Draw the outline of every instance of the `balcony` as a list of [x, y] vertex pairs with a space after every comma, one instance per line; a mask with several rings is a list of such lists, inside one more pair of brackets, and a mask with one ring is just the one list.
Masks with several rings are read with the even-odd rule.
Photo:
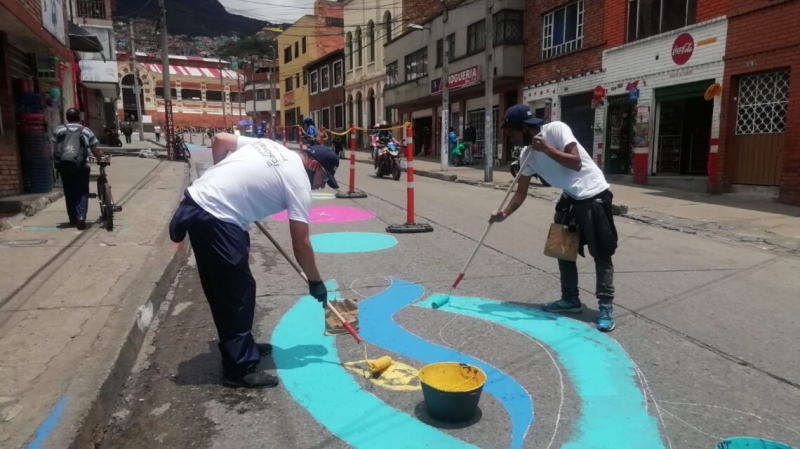
[[77, 16], [83, 18], [108, 19], [106, 12], [106, 5], [105, 0], [77, 0]]

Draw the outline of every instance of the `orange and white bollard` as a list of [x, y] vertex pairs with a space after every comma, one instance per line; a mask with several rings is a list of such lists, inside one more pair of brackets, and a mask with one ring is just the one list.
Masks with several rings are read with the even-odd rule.
[[415, 214], [414, 209], [415, 205], [414, 194], [414, 177], [413, 158], [414, 154], [412, 126], [409, 122], [406, 128], [405, 149], [407, 161], [407, 219], [406, 223], [389, 225], [386, 229], [387, 232], [394, 233], [417, 233], [432, 232], [434, 228], [429, 224], [415, 223]]
[[349, 192], [338, 192], [336, 195], [337, 198], [365, 198], [367, 197], [366, 193], [355, 190], [355, 166], [356, 162], [355, 158], [356, 152], [356, 129], [355, 125], [351, 125], [351, 130], [350, 134], [351, 138], [350, 149], [350, 167], [349, 188]]

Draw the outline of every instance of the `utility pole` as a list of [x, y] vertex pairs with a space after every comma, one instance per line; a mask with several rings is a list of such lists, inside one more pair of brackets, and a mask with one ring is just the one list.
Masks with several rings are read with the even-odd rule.
[[225, 91], [223, 77], [223, 71], [222, 67], [221, 56], [218, 56], [219, 64], [218, 66], [220, 75], [221, 91], [222, 108], [223, 118], [223, 128], [227, 128], [226, 108], [225, 105]]
[[143, 120], [140, 99], [140, 95], [141, 91], [139, 85], [139, 71], [136, 59], [136, 52], [134, 42], [134, 33], [133, 18], [128, 21], [130, 26], [131, 52], [131, 57], [134, 73], [134, 88], [135, 100], [139, 125], [139, 138], [140, 142], [144, 142]]
[[442, 0], [443, 10], [443, 59], [441, 85], [442, 95], [441, 141], [441, 171], [447, 171], [449, 163], [449, 123], [450, 115], [449, 92], [449, 46], [447, 40], [447, 25], [448, 19], [447, 0]]
[[168, 160], [172, 161], [176, 160], [175, 149], [173, 140], [174, 138], [174, 124], [172, 111], [169, 54], [167, 27], [167, 18], [165, 4], [165, 0], [159, 0], [159, 6], [161, 14], [160, 20], [161, 24], [162, 67], [162, 71], [164, 91], [165, 121], [166, 121], [165, 134], [167, 145]]
[[233, 62], [233, 68], [235, 69], [237, 78], [238, 94], [237, 92], [239, 110], [238, 113], [240, 122], [242, 119], [242, 91], [241, 78], [240, 65], [238, 60]]
[[485, 39], [485, 61], [486, 71], [484, 75], [485, 79], [485, 98], [486, 104], [484, 138], [485, 158], [484, 177], [484, 182], [492, 182], [493, 178], [494, 144], [493, 96], [493, 78], [494, 74], [493, 61], [493, 37], [494, 33], [493, 6], [494, 0], [486, 0]]
[[269, 77], [271, 92], [271, 133], [274, 139], [276, 128], [276, 85], [278, 82], [278, 77], [275, 76], [275, 69], [277, 65], [277, 53], [275, 47], [271, 46], [273, 52], [272, 57], [269, 63]]

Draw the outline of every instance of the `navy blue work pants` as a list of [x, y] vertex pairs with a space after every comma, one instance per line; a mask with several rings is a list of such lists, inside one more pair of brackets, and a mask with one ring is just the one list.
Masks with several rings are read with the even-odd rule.
[[79, 168], [76, 170], [63, 170], [59, 169], [59, 174], [62, 180], [64, 195], [68, 217], [70, 222], [74, 222], [78, 220], [85, 220], [88, 210], [88, 203], [90, 176], [91, 169], [88, 166]]
[[184, 199], [176, 211], [170, 224], [170, 237], [175, 242], [181, 242], [188, 232], [197, 264], [200, 280], [218, 332], [219, 342], [218, 346], [222, 357], [223, 366], [228, 370], [241, 373], [249, 367], [259, 363], [260, 357], [252, 333], [255, 305], [256, 285], [249, 266], [250, 235], [247, 231], [242, 230], [240, 226], [217, 219], [197, 205], [187, 192]]

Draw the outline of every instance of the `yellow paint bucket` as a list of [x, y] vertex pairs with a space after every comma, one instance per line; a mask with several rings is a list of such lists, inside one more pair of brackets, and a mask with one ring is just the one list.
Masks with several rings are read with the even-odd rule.
[[487, 378], [485, 373], [478, 367], [455, 362], [442, 362], [427, 365], [418, 372], [426, 408], [430, 417], [439, 421], [452, 423], [470, 420], [476, 413], [482, 390]]

